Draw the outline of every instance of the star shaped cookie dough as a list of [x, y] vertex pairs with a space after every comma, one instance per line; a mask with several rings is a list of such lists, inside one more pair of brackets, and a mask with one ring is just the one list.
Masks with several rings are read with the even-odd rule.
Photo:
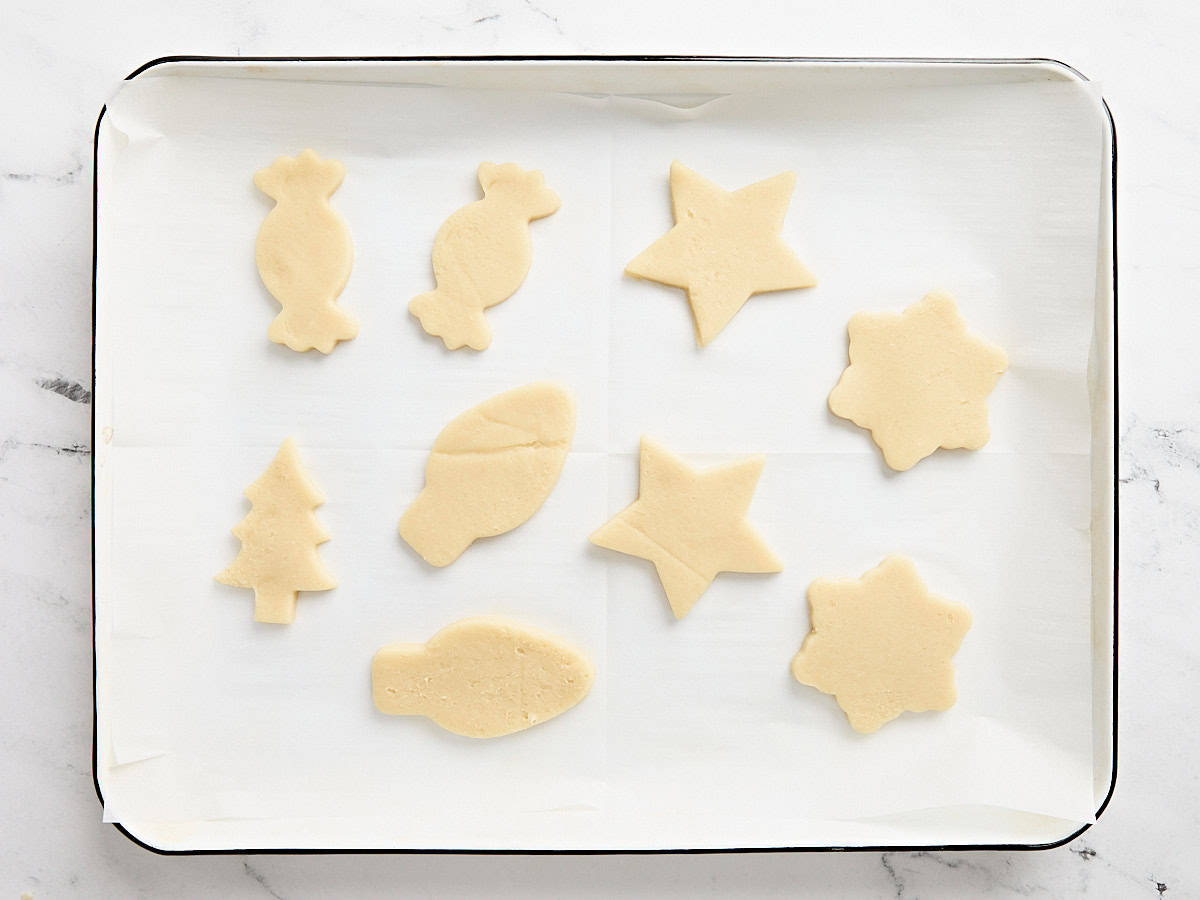
[[873, 732], [905, 711], [949, 710], [956, 699], [952, 659], [971, 624], [971, 615], [965, 607], [929, 593], [910, 559], [894, 554], [859, 579], [817, 579], [808, 588], [812, 627], [790, 667], [797, 681], [833, 695], [854, 729], [862, 733]]
[[685, 289], [691, 305], [698, 345], [706, 345], [723, 329], [752, 294], [814, 286], [817, 280], [785, 244], [780, 235], [795, 182], [795, 173], [786, 172], [729, 193], [676, 161], [670, 167], [670, 185], [675, 226], [626, 266], [625, 274]]
[[764, 457], [757, 456], [698, 471], [658, 443], [643, 436], [640, 453], [640, 483], [638, 499], [591, 535], [594, 544], [654, 562], [675, 618], [685, 617], [719, 572], [772, 573], [781, 571], [783, 565], [745, 518], [765, 461]]
[[935, 291], [900, 313], [858, 313], [849, 320], [849, 363], [827, 400], [831, 412], [869, 430], [889, 467], [904, 472], [939, 448], [979, 449], [990, 440], [987, 399], [1008, 363], [1004, 350], [968, 332], [952, 295]]

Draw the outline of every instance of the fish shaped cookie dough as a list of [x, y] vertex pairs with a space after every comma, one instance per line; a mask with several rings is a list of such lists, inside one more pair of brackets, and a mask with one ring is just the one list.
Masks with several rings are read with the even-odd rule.
[[315, 152], [308, 148], [296, 157], [278, 157], [270, 166], [255, 173], [254, 184], [277, 202], [260, 227], [256, 243], [256, 263], [263, 283], [282, 308], [268, 329], [269, 339], [300, 352], [312, 349], [328, 354], [338, 342], [354, 338], [358, 332], [358, 323], [335, 303], [348, 280], [354, 256], [349, 232], [341, 216], [330, 207], [329, 198], [342, 182], [345, 170], [340, 161], [321, 159]]
[[430, 564], [441, 567], [452, 563], [474, 540], [509, 532], [530, 518], [542, 505], [557, 481], [573, 438], [576, 416], [574, 399], [565, 388], [550, 382], [536, 382], [498, 394], [454, 418], [437, 437], [426, 464], [424, 488], [403, 515], [398, 526], [401, 537]]
[[452, 350], [467, 346], [476, 350], [486, 349], [492, 341], [492, 331], [482, 311], [505, 300], [519, 288], [529, 270], [531, 259], [530, 221], [551, 215], [561, 207], [557, 193], [545, 187], [541, 171], [527, 171], [512, 163], [500, 165], [484, 162], [478, 168], [478, 179], [485, 197], [457, 210], [442, 225], [435, 236], [432, 262], [437, 285], [435, 291], [415, 296], [408, 307], [427, 333], [441, 338], [446, 347]]
[[455, 622], [435, 634], [427, 643], [400, 643], [383, 646], [372, 660], [372, 689], [375, 708], [388, 715], [424, 715], [446, 730], [468, 737], [485, 738], [507, 735], [544, 722], [568, 710], [587, 695], [595, 678], [592, 664], [580, 651], [553, 635], [503, 619], [480, 616]]

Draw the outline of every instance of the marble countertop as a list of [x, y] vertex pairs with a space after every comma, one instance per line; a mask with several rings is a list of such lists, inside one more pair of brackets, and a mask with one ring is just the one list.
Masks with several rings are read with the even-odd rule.
[[[1194, 366], [1196, 250], [1200, 243], [1200, 85], [1193, 60], [1200, 8], [1180, 2], [1021, 2], [953, 7], [929, 0], [891, 11], [867, 2], [783, 4], [752, 0], [706, 13], [680, 0], [643, 0], [632, 15], [616, 14], [612, 4], [575, 5], [561, 0], [458, 0], [412, 3], [219, 0], [54, 5], [18, 0], [7, 5], [0, 36], [0, 69], [9, 85], [0, 166], [0, 581], [5, 598], [0, 803], [0, 884], [9, 896], [364, 897], [399, 893], [435, 896], [697, 895], [701, 894], [923, 897], [1020, 896], [1186, 897], [1200, 893], [1191, 857], [1200, 811], [1191, 746], [1200, 734], [1195, 692], [1198, 671], [1195, 543], [1200, 536], [1200, 396]], [[1054, 57], [1066, 61], [1099, 82], [1116, 118], [1119, 142], [1121, 446], [1120, 776], [1114, 800], [1099, 823], [1068, 846], [1045, 852], [794, 854], [623, 857], [281, 856], [162, 858], [140, 849], [102, 821], [91, 777], [90, 398], [91, 139], [97, 112], [122, 78], [141, 63], [166, 54], [281, 55], [487, 53], [523, 51], [821, 55]]]

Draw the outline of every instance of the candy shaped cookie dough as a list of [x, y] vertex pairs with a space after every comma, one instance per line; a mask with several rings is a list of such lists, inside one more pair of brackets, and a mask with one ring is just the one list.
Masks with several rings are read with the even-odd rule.
[[328, 354], [338, 342], [354, 338], [358, 332], [358, 323], [335, 303], [348, 280], [353, 260], [351, 238], [344, 222], [327, 201], [344, 179], [344, 167], [336, 160], [323, 160], [309, 148], [296, 157], [280, 157], [253, 176], [255, 185], [277, 202], [260, 227], [256, 243], [256, 263], [263, 282], [282, 308], [269, 327], [268, 336], [273, 341], [300, 352], [312, 349]]
[[398, 643], [385, 646], [375, 654], [372, 664], [372, 686], [375, 708], [388, 715], [424, 715], [446, 730], [468, 737], [483, 738], [503, 736], [540, 724], [570, 709], [588, 694], [595, 676], [592, 664], [581, 652], [559, 638], [539, 630], [497, 618], [480, 617], [461, 620], [442, 629], [425, 644]]
[[426, 464], [424, 488], [402, 516], [398, 529], [403, 539], [430, 564], [441, 567], [452, 563], [474, 540], [509, 532], [530, 518], [542, 505], [557, 481], [573, 438], [576, 418], [574, 399], [562, 386], [548, 382], [537, 382], [498, 394], [453, 419], [437, 437]]
[[957, 698], [952, 659], [971, 624], [971, 615], [965, 607], [929, 593], [910, 559], [894, 554], [859, 579], [816, 579], [808, 589], [812, 628], [790, 666], [796, 680], [833, 695], [855, 730], [870, 734], [905, 711], [947, 710]]
[[849, 323], [849, 364], [828, 398], [831, 412], [869, 430], [892, 470], [905, 471], [939, 448], [981, 449], [990, 439], [987, 399], [1008, 363], [1004, 350], [968, 332], [952, 295], [934, 291], [900, 313], [855, 313]]
[[289, 437], [283, 443], [269, 467], [244, 493], [253, 505], [251, 511], [232, 531], [242, 542], [241, 550], [231, 565], [215, 577], [221, 583], [255, 590], [255, 621], [283, 624], [293, 622], [298, 591], [323, 591], [336, 587], [336, 583], [318, 556], [317, 546], [330, 538], [312, 510], [324, 502], [324, 498], [303, 467], [294, 440]]
[[691, 306], [698, 345], [706, 345], [725, 327], [753, 294], [814, 286], [817, 280], [783, 241], [781, 232], [795, 182], [795, 174], [789, 171], [734, 191], [727, 191], [676, 161], [670, 166], [670, 186], [675, 226], [627, 265], [625, 274], [685, 289]]
[[505, 300], [520, 287], [530, 267], [532, 250], [529, 232], [529, 221], [551, 215], [560, 207], [559, 195], [545, 187], [541, 171], [526, 171], [511, 163], [499, 165], [484, 161], [478, 168], [478, 179], [485, 197], [454, 212], [440, 227], [434, 239], [432, 262], [437, 285], [435, 291], [421, 294], [410, 300], [409, 309], [427, 333], [441, 338], [446, 348], [453, 350], [466, 346], [481, 351], [490, 345], [493, 332], [482, 311]]

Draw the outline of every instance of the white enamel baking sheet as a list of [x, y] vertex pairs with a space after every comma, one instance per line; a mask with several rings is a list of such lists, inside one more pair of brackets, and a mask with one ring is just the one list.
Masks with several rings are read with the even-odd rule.
[[[115, 94], [98, 129], [96, 328], [96, 538], [97, 772], [106, 818], [160, 849], [295, 848], [631, 849], [1052, 842], [1091, 820], [1110, 783], [1112, 627], [1111, 140], [1097, 89], [1056, 64], [733, 62], [379, 62], [176, 63], [151, 67]], [[940, 452], [904, 474], [887, 471], [867, 434], [829, 415], [824, 400], [846, 362], [845, 322], [859, 309], [901, 309], [936, 287], [954, 292], [970, 327], [1005, 347], [1012, 364], [991, 398], [992, 442], [978, 453]], [[805, 586], [817, 576], [857, 576], [893, 551], [911, 555], [932, 590], [969, 606], [975, 622], [956, 658], [959, 704], [944, 714], [906, 715], [870, 737], [853, 733], [832, 698], [793, 682], [787, 665], [809, 628]], [[579, 429], [559, 484], [535, 518], [511, 534], [476, 544], [450, 569], [431, 569], [397, 538], [396, 520], [421, 486], [427, 448], [449, 418], [498, 391], [543, 377], [569, 384], [579, 403]], [[382, 643], [423, 640], [454, 619], [497, 612], [566, 636], [595, 660], [598, 681], [583, 704], [544, 726], [488, 743], [456, 737], [423, 720], [380, 716], [370, 704], [369, 661]], [[590, 547], [587, 534], [637, 495], [637, 440], [646, 432], [699, 463], [764, 452], [769, 457], [750, 515], [787, 566], [780, 576], [721, 575], [685, 621], [673, 621], [650, 564]], [[783, 236], [821, 280], [816, 289], [754, 297], [709, 348], [697, 349], [682, 292], [622, 277], [623, 265], [670, 226], [667, 167], [676, 158], [730, 189], [791, 169], [799, 176]], [[344, 162], [348, 175], [332, 200], [353, 231], [356, 264], [341, 301], [361, 322], [361, 335], [326, 357], [294, 354], [265, 338], [275, 307], [254, 270], [253, 239], [271, 203], [250, 182], [255, 169], [307, 147]], [[479, 196], [473, 172], [483, 159], [541, 169], [564, 203], [558, 214], [533, 224], [534, 266], [519, 293], [488, 313], [496, 338], [486, 353], [447, 352], [405, 312], [408, 298], [431, 287], [431, 237], [448, 213]], [[320, 552], [340, 583], [331, 593], [302, 594], [293, 626], [254, 624], [251, 595], [212, 580], [238, 550], [229, 530], [248, 510], [241, 493], [290, 434], [329, 501], [317, 512], [334, 537]]]

